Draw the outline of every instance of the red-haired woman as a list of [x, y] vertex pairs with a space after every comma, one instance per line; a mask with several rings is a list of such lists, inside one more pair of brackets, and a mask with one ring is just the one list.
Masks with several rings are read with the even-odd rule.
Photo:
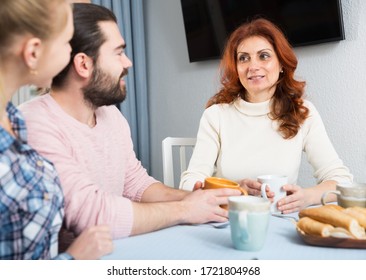
[[[200, 122], [196, 146], [187, 171], [183, 173], [180, 188], [190, 190], [200, 187], [206, 176], [222, 177], [237, 181], [252, 195], [260, 195], [260, 184], [256, 179], [258, 175], [268, 174], [287, 175], [289, 182], [282, 188], [289, 194], [279, 201], [277, 206], [282, 213], [292, 213], [312, 204], [319, 204], [322, 192], [335, 188], [337, 182], [352, 182], [352, 176], [339, 158], [328, 137], [320, 116], [313, 104], [303, 99], [305, 82], [295, 80], [294, 75], [297, 65], [297, 59], [291, 46], [279, 28], [269, 21], [261, 18], [244, 24], [237, 28], [228, 39], [221, 63], [221, 89], [209, 101]], [[305, 188], [296, 185], [301, 161], [302, 151], [306, 153], [308, 161], [313, 167], [317, 185]], [[267, 189], [267, 196], [273, 199], [274, 193]]]

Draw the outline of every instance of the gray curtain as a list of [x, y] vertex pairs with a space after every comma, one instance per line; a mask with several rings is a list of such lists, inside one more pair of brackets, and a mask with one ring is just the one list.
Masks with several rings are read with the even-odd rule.
[[135, 151], [138, 158], [146, 169], [150, 171], [149, 133], [148, 110], [147, 85], [144, 28], [143, 5], [143, 0], [92, 0], [92, 3], [104, 6], [113, 11], [117, 18], [119, 28], [125, 41], [127, 46], [126, 53], [134, 65], [129, 69], [129, 73], [127, 77], [127, 99], [119, 106], [123, 114], [129, 122]]

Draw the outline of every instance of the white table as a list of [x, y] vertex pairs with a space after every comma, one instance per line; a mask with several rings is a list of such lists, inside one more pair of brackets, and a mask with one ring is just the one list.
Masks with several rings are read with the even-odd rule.
[[287, 220], [275, 217], [271, 217], [266, 242], [263, 249], [257, 252], [247, 252], [234, 249], [231, 240], [230, 231], [230, 227], [219, 229], [214, 228], [210, 225], [201, 225], [197, 226], [181, 225], [150, 233], [132, 237], [116, 240], [114, 242], [115, 248], [112, 254], [104, 257], [103, 259], [120, 260], [199, 260], [205, 260], [210, 259], [217, 260], [221, 259], [226, 260], [234, 259], [238, 260], [242, 259], [279, 260], [331, 260], [340, 259], [353, 260], [357, 259], [362, 260], [366, 259], [366, 249], [353, 249], [335, 248], [311, 246], [304, 243], [301, 238], [297, 235], [295, 227], [292, 223]]

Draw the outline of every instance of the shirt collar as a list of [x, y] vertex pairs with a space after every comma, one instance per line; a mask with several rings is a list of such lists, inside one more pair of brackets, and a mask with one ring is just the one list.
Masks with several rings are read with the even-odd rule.
[[[19, 141], [24, 142], [22, 143], [27, 143], [27, 133], [24, 119], [20, 111], [10, 102], [7, 105], [6, 110], [9, 119], [13, 130], [14, 132], [17, 136]], [[8, 149], [13, 143], [16, 139], [10, 134], [1, 126], [0, 127], [0, 152], [2, 152]]]

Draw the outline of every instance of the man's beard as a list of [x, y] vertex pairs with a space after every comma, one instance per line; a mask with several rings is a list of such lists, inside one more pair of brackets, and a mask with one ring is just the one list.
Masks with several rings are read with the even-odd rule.
[[84, 99], [94, 107], [98, 108], [105, 105], [111, 105], [123, 102], [126, 97], [126, 87], [120, 85], [120, 79], [128, 73], [128, 69], [124, 69], [117, 81], [110, 75], [104, 72], [99, 68], [101, 67], [96, 66], [92, 73], [92, 77], [89, 83], [86, 87], [82, 88], [84, 95]]

